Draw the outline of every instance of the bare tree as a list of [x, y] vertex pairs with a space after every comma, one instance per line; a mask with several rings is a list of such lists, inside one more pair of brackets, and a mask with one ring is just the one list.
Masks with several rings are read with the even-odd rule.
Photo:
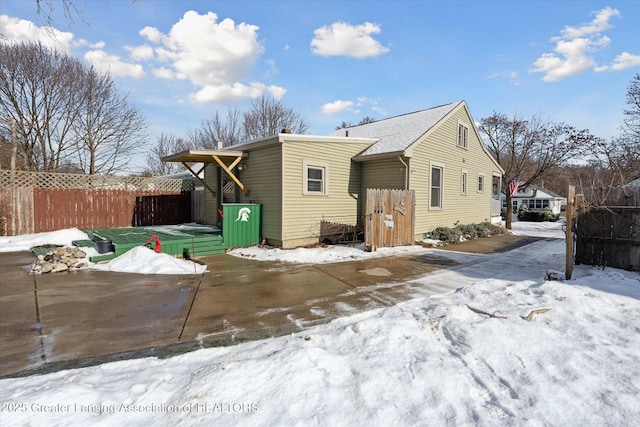
[[110, 76], [97, 73], [93, 68], [86, 69], [78, 60], [35, 43], [25, 44], [0, 44], [0, 134], [9, 136], [11, 123], [15, 123], [18, 152], [27, 170], [82, 170], [86, 173], [112, 173], [123, 169], [131, 158], [131, 154], [141, 145], [146, 125], [140, 113], [127, 102], [127, 98], [118, 94], [114, 83]]
[[625, 135], [630, 141], [635, 143], [636, 151], [640, 145], [640, 74], [636, 74], [632, 79], [628, 87], [626, 98], [626, 103], [629, 108], [624, 110], [625, 119], [622, 129]]
[[0, 44], [0, 127], [5, 135], [11, 133], [10, 127], [13, 119], [17, 129], [16, 136], [19, 154], [25, 160], [25, 167], [29, 170], [55, 170], [73, 154], [73, 140], [70, 136], [73, 124], [77, 117], [79, 100], [81, 93], [80, 81], [83, 74], [82, 66], [78, 60], [45, 47], [40, 43], [19, 44], [21, 45]]
[[146, 167], [142, 174], [145, 176], [160, 176], [178, 173], [186, 170], [182, 165], [175, 162], [162, 162], [160, 158], [192, 148], [190, 143], [183, 139], [173, 135], [162, 133], [157, 139], [157, 145], [146, 154]]
[[268, 97], [263, 96], [253, 101], [250, 110], [243, 113], [235, 107], [227, 110], [224, 120], [217, 111], [213, 117], [202, 122], [201, 128], [190, 134], [189, 139], [194, 147], [204, 149], [217, 149], [219, 144], [224, 147], [234, 145], [241, 142], [277, 134], [286, 129], [292, 133], [303, 134], [307, 131], [308, 127], [301, 115], [293, 109], [285, 106], [280, 102]]
[[[369, 116], [364, 116], [357, 124], [356, 126], [375, 122], [377, 120], [373, 117]], [[338, 130], [351, 127], [354, 126], [349, 122], [342, 121], [342, 123], [338, 126], [336, 126], [335, 130]]]
[[211, 118], [203, 121], [200, 129], [190, 135], [190, 139], [194, 147], [205, 149], [216, 149], [219, 142], [223, 147], [237, 144], [243, 141], [242, 124], [242, 113], [236, 108], [231, 108], [227, 110], [225, 120], [222, 120], [218, 112]]
[[[502, 190], [506, 193], [507, 207], [511, 206], [511, 195], [508, 189], [511, 182], [516, 180], [524, 187], [537, 183], [556, 167], [564, 165], [570, 160], [583, 153], [595, 142], [600, 141], [586, 130], [578, 130], [566, 124], [548, 121], [537, 115], [526, 118], [516, 114], [511, 119], [504, 114], [494, 112], [492, 116], [482, 119], [478, 130], [486, 137], [487, 147], [505, 171]], [[508, 208], [506, 218], [506, 227], [511, 229], [512, 215], [512, 210]]]
[[308, 130], [308, 126], [300, 114], [293, 109], [285, 106], [281, 102], [269, 97], [263, 95], [252, 102], [251, 109], [243, 114], [243, 137], [247, 140], [255, 139], [276, 134], [286, 129], [295, 134], [303, 134]]
[[131, 156], [144, 145], [146, 123], [141, 113], [133, 106], [129, 104], [126, 96], [122, 96], [118, 93], [113, 80], [108, 74], [100, 74], [92, 66], [82, 74], [82, 88], [78, 110], [78, 114], [73, 126], [77, 147], [79, 165], [85, 173], [92, 174], [102, 173], [109, 174], [123, 170], [131, 160]]

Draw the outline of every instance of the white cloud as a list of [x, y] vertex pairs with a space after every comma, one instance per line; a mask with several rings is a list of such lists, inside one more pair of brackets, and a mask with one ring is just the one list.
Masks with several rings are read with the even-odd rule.
[[620, 12], [616, 9], [614, 9], [607, 7], [595, 13], [596, 17], [592, 21], [579, 27], [566, 26], [562, 31], [562, 36], [551, 39], [554, 41], [557, 40], [578, 38], [598, 34], [613, 27], [608, 21], [613, 17], [620, 17]]
[[354, 106], [354, 102], [350, 101], [338, 100], [331, 103], [324, 104], [322, 107], [322, 113], [326, 115], [331, 115], [339, 113], [350, 109]]
[[145, 73], [143, 67], [139, 64], [135, 64], [123, 62], [118, 56], [110, 55], [101, 50], [90, 50], [84, 56], [85, 60], [92, 65], [98, 70], [103, 72], [107, 72], [116, 77], [128, 77], [138, 79], [144, 77]]
[[265, 74], [265, 76], [269, 76], [278, 74], [279, 72], [274, 59], [269, 59], [264, 62], [268, 66], [268, 70]]
[[615, 17], [620, 17], [620, 11], [607, 7], [595, 13], [595, 18], [590, 22], [577, 27], [567, 26], [561, 31], [561, 35], [551, 39], [556, 45], [553, 53], [546, 53], [540, 56], [534, 63], [531, 72], [539, 72], [544, 73], [543, 81], [554, 82], [589, 69], [597, 71], [614, 70], [620, 70], [638, 65], [638, 56], [625, 52], [617, 57], [611, 66], [598, 66], [595, 60], [589, 54], [609, 46], [611, 39], [601, 33], [613, 27], [609, 21]]
[[153, 69], [153, 75], [159, 78], [164, 79], [174, 79], [175, 77], [175, 73], [171, 70], [165, 67], [161, 67]]
[[377, 34], [381, 32], [380, 26], [367, 22], [361, 25], [355, 26], [342, 22], [337, 22], [329, 26], [324, 26], [315, 30], [313, 39], [311, 43], [313, 53], [323, 56], [346, 56], [360, 58], [375, 57], [388, 52], [389, 48], [383, 46], [370, 35]]
[[[159, 45], [155, 49], [156, 58], [160, 61], [169, 63], [173, 70], [171, 75], [163, 68], [159, 73], [165, 78], [172, 76], [179, 79], [187, 79], [201, 89], [191, 95], [192, 102], [201, 103], [232, 99], [253, 98], [260, 95], [269, 88], [263, 83], [242, 84], [241, 81], [248, 79], [252, 70], [263, 51], [263, 47], [258, 40], [258, 26], [242, 23], [236, 25], [234, 21], [228, 18], [218, 22], [218, 16], [212, 12], [202, 15], [194, 11], [188, 11], [171, 29], [167, 35], [152, 27], [146, 27], [139, 33], [150, 42]], [[274, 92], [283, 92], [281, 88]]]
[[154, 55], [153, 49], [151, 46], [144, 44], [146, 45], [137, 46], [133, 47], [129, 46], [125, 46], [125, 49], [129, 52], [132, 59], [140, 61], [147, 61], [152, 59]]
[[281, 87], [273, 85], [269, 85], [266, 89], [274, 98], [274, 99], [278, 101], [282, 99], [284, 96], [287, 90]]
[[46, 26], [40, 28], [30, 21], [22, 19], [10, 17], [7, 15], [0, 15], [0, 27], [2, 30], [2, 37], [0, 37], [0, 43], [17, 43], [40, 42], [42, 45], [68, 54], [75, 45], [85, 43], [81, 40], [75, 40], [73, 33], [60, 31], [54, 28]]
[[236, 82], [232, 84], [214, 85], [207, 85], [198, 91], [190, 95], [191, 101], [197, 104], [202, 104], [212, 102], [231, 102], [243, 99], [260, 97], [265, 92], [271, 93], [273, 97], [277, 100], [281, 99], [286, 90], [280, 87], [274, 86], [267, 86], [263, 83], [253, 82], [248, 85]]
[[599, 72], [604, 71], [618, 71], [638, 66], [640, 66], [640, 55], [635, 55], [627, 52], [623, 52], [616, 57], [611, 65], [607, 65], [595, 68], [595, 71]]

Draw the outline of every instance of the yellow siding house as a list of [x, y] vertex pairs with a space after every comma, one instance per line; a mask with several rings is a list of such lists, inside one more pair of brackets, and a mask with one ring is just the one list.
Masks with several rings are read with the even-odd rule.
[[453, 226], [457, 223], [466, 224], [500, 220], [500, 182], [503, 171], [484, 147], [466, 103], [462, 101], [352, 127], [340, 129], [329, 136], [296, 135], [285, 132], [266, 138], [216, 150], [192, 150], [165, 157], [164, 161], [205, 162], [205, 184], [208, 189], [206, 205], [206, 223], [219, 224], [218, 210], [223, 202], [262, 204], [262, 234], [268, 243], [286, 248], [316, 243], [324, 239], [321, 224], [339, 224], [357, 229], [364, 225], [366, 188], [416, 190], [415, 232], [417, 240], [438, 226]]

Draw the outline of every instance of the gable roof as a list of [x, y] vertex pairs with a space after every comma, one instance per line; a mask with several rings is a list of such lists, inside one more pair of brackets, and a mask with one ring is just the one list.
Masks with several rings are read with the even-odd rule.
[[375, 138], [379, 140], [363, 152], [359, 157], [402, 152], [408, 148], [443, 119], [464, 101], [447, 104], [432, 108], [376, 121], [371, 123], [339, 129], [330, 135], [334, 136], [364, 138]]
[[527, 187], [519, 188], [516, 194], [513, 198], [539, 199], [559, 199], [566, 200], [566, 198], [555, 193], [545, 188], [540, 188], [536, 186]]

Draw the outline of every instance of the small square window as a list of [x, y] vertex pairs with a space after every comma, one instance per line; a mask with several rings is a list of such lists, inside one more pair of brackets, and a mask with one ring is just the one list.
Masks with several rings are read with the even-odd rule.
[[311, 162], [303, 161], [303, 195], [326, 195], [328, 190], [327, 183], [327, 166], [321, 162]]

